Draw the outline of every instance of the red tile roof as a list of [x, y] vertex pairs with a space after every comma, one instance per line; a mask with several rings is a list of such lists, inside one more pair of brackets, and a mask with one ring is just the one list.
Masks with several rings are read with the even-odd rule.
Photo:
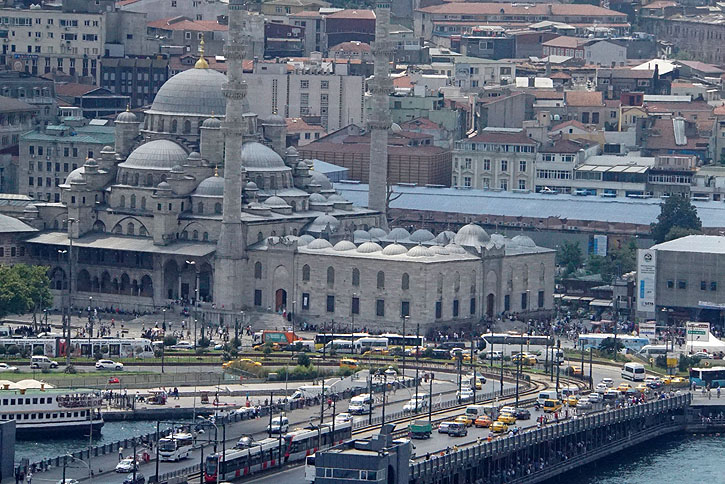
[[73, 97], [82, 96], [94, 90], [98, 89], [98, 86], [86, 84], [72, 83], [66, 83], [62, 84], [57, 84], [55, 88], [56, 95], [60, 96]]
[[657, 9], [669, 7], [674, 7], [678, 5], [677, 2], [669, 0], [658, 0], [660, 1], [655, 1], [641, 7], [643, 9]]
[[418, 129], [440, 129], [441, 126], [427, 118], [420, 117], [405, 122], [400, 124], [401, 128], [405, 130]]
[[179, 30], [192, 31], [227, 31], [229, 26], [220, 24], [216, 21], [208, 20], [193, 20], [183, 17], [174, 17], [172, 18], [162, 19], [146, 23], [149, 28], [154, 28], [177, 31]]
[[550, 128], [549, 131], [551, 132], [566, 128], [571, 126], [579, 129], [585, 131], [592, 131], [587, 126], [580, 122], [576, 120], [569, 120], [556, 125]]
[[490, 130], [492, 131], [484, 131], [468, 139], [468, 141], [478, 142], [501, 143], [522, 144], [535, 145], [536, 141], [528, 137], [525, 132], [521, 131], [519, 132], [497, 131]]
[[547, 41], [542, 43], [541, 45], [547, 47], [577, 48], [587, 41], [589, 39], [580, 38], [565, 36], [560, 36]]
[[374, 11], [370, 10], [360, 9], [346, 9], [325, 16], [328, 19], [360, 19], [375, 20], [375, 15]]
[[411, 77], [408, 75], [404, 75], [406, 76], [402, 76], [393, 78], [393, 86], [396, 88], [407, 88], [412, 89], [413, 85], [411, 81]]
[[719, 116], [725, 116], [725, 105], [720, 105], [714, 109], [713, 114]]
[[302, 118], [285, 118], [286, 123], [288, 132], [305, 131], [318, 131], [323, 132], [325, 131], [323, 127], [319, 125], [313, 125], [309, 124]]
[[346, 41], [348, 42], [343, 42], [334, 46], [329, 49], [331, 52], [338, 51], [350, 52], [367, 53], [371, 53], [371, 46], [365, 42], [355, 41]]
[[602, 92], [596, 91], [566, 91], [565, 95], [565, 99], [567, 106], [574, 107], [604, 106], [602, 99]]
[[572, 77], [568, 74], [564, 72], [557, 72], [548, 77], [550, 77], [552, 79], [571, 79]]

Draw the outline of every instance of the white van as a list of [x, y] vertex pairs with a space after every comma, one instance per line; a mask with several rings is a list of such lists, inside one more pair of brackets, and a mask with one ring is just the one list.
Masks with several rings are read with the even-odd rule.
[[32, 356], [31, 361], [31, 365], [30, 363], [31, 368], [42, 369], [58, 368], [58, 362], [51, 360], [46, 356]]
[[644, 381], [645, 377], [646, 377], [645, 368], [642, 364], [638, 363], [633, 363], [632, 362], [624, 364], [621, 373], [622, 378], [627, 379], [634, 381]]
[[363, 394], [356, 396], [351, 399], [348, 408], [348, 412], [354, 415], [357, 414], [365, 414], [370, 412], [373, 406], [373, 399], [370, 394]]
[[465, 411], [466, 415], [475, 419], [483, 415], [487, 415], [495, 420], [498, 416], [498, 405], [476, 405], [471, 405], [467, 406]]
[[540, 392], [537, 398], [537, 402], [539, 405], [543, 405], [546, 400], [559, 400], [559, 396], [557, 391], [553, 390], [545, 390]]
[[562, 396], [563, 399], [575, 395], [573, 396], [579, 395], [579, 388], [575, 386], [570, 386], [562, 388], [561, 392]]
[[284, 416], [273, 417], [271, 424], [267, 426], [266, 431], [270, 433], [277, 434], [286, 434], [289, 430], [289, 422], [288, 417]]
[[667, 355], [667, 345], [645, 345], [639, 352], [640, 355], [647, 358], [654, 357], [661, 355]]

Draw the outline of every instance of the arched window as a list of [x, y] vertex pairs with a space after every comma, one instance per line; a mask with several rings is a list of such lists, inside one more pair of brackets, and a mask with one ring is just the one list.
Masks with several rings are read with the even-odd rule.
[[143, 197], [141, 199], [141, 209], [144, 210], [146, 209], [146, 199], [147, 198]]
[[150, 172], [146, 177], [146, 181], [145, 183], [147, 187], [149, 187], [153, 186], [154, 180], [153, 181], [153, 176]]
[[259, 261], [255, 263], [254, 274], [255, 279], [262, 279], [262, 265]]
[[138, 186], [139, 184], [139, 177], [140, 177], [139, 173], [135, 173], [134, 176], [134, 183], [133, 181], [134, 186]]
[[541, 263], [540, 266], [539, 281], [543, 286], [543, 284], [545, 281], [546, 268], [544, 263]]
[[120, 206], [118, 207], [125, 208], [125, 196], [122, 195], [120, 198], [119, 205]]
[[334, 285], [335, 277], [335, 273], [334, 268], [330, 266], [330, 267], [327, 268], [327, 281], [328, 287], [332, 288]]
[[409, 274], [405, 273], [402, 275], [401, 288], [403, 290], [407, 290], [409, 289], [410, 281]]
[[194, 240], [198, 240], [199, 236], [199, 232], [196, 230], [195, 229], [192, 233], [192, 239]]
[[136, 196], [132, 194], [130, 198], [130, 208], [135, 208], [136, 206]]
[[380, 289], [384, 289], [385, 287], [385, 275], [383, 271], [379, 271], [377, 274], [377, 288]]
[[174, 133], [177, 131], [177, 121], [175, 118], [171, 123], [171, 132]]
[[184, 230], [181, 235], [181, 237], [183, 240], [187, 240], [188, 238], [188, 231]]
[[143, 226], [141, 226], [139, 230], [139, 235], [144, 237], [148, 235], [148, 233], [145, 227]]
[[269, 188], [273, 190], [274, 190], [277, 188], [276, 179], [274, 176], [271, 176], [269, 182]]
[[439, 295], [442, 294], [443, 288], [443, 274], [441, 273], [438, 274], [437, 283], [437, 291]]
[[117, 234], [122, 234], [122, 228], [121, 224], [118, 224], [114, 229], [114, 233]]
[[258, 242], [260, 242], [264, 240], [264, 236], [262, 232], [258, 232], [257, 237]]
[[460, 274], [457, 272], [455, 272], [454, 277], [454, 292], [459, 292], [460, 288]]
[[476, 271], [472, 271], [471, 278], [471, 282], [470, 289], [471, 295], [475, 295], [476, 294], [477, 282], [477, 278]]
[[199, 202], [197, 208], [197, 213], [199, 214], [203, 214], [203, 202]]
[[214, 204], [216, 205], [215, 206], [214, 210], [215, 214], [221, 214], [222, 212], [222, 204], [218, 202]]
[[127, 234], [130, 235], [134, 235], [135, 233], [135, 229], [134, 224], [129, 222], [127, 225]]
[[308, 282], [306, 281], [310, 281], [310, 266], [306, 264], [305, 264], [302, 269], [302, 280]]
[[128, 173], [123, 173], [122, 178], [122, 184], [127, 185], [128, 183]]
[[208, 232], [204, 232], [203, 235], [203, 239], [204, 241], [208, 241], [209, 239], [209, 234]]
[[360, 273], [359, 269], [355, 268], [354, 268], [352, 272], [352, 285], [356, 287], [360, 285]]
[[189, 120], [184, 121], [183, 132], [185, 134], [189, 134], [191, 131], [191, 124]]

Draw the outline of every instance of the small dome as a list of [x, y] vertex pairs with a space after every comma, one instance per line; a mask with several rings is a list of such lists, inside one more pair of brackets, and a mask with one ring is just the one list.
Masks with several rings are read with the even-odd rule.
[[354, 250], [358, 247], [352, 242], [348, 240], [343, 240], [339, 242], [333, 247], [335, 251], [347, 251]]
[[435, 255], [430, 249], [426, 247], [421, 245], [417, 245], [408, 250], [407, 255], [410, 257], [429, 257]]
[[327, 199], [328, 202], [347, 202], [347, 200], [339, 194], [335, 192], [335, 194], [330, 195]]
[[208, 196], [219, 197], [223, 197], [224, 189], [224, 179], [220, 177], [216, 176], [212, 176], [205, 179], [199, 184], [193, 194], [195, 195]]
[[173, 173], [179, 174], [184, 172], [183, 167], [180, 165], [174, 165], [171, 170], [172, 174]]
[[451, 254], [465, 254], [466, 250], [462, 247], [455, 243], [451, 243], [444, 247]]
[[318, 232], [324, 230], [329, 225], [330, 229], [335, 230], [339, 227], [341, 223], [338, 219], [333, 216], [329, 215], [319, 215], [312, 223], [310, 229]]
[[454, 239], [455, 243], [461, 246], [473, 247], [478, 248], [490, 241], [490, 237], [484, 229], [478, 225], [470, 223], [464, 226], [458, 231]]
[[318, 171], [312, 170], [311, 169], [310, 174], [313, 182], [314, 182], [320, 186], [322, 190], [332, 190], [333, 188], [332, 184], [329, 179], [325, 175]]
[[188, 158], [190, 160], [202, 160], [201, 155], [199, 152], [193, 151], [189, 153]]
[[367, 231], [363, 230], [355, 230], [353, 234], [354, 240], [359, 241], [367, 241], [371, 240], [370, 234]]
[[98, 166], [98, 164], [94, 158], [89, 158], [85, 161], [84, 166], [89, 166], [93, 167], [94, 166]]
[[386, 237], [387, 236], [387, 232], [381, 228], [374, 227], [376, 228], [372, 228], [368, 231], [370, 235], [371, 239], [382, 239]]
[[285, 164], [281, 157], [272, 149], [258, 142], [251, 142], [243, 144], [242, 153], [242, 163], [245, 169], [274, 169], [285, 168], [289, 169]]
[[262, 121], [262, 124], [267, 125], [281, 125], [286, 126], [286, 122], [284, 118], [281, 116], [275, 113], [274, 113]]
[[524, 235], [517, 235], [511, 239], [513, 243], [519, 246], [524, 247], [536, 247], [536, 243], [529, 237]]
[[185, 150], [178, 144], [172, 141], [162, 139], [158, 139], [143, 144], [136, 148], [123, 163], [119, 164], [119, 168], [125, 168], [149, 170], [169, 170], [176, 165], [183, 165], [186, 161], [188, 156]]
[[327, 203], [327, 199], [322, 195], [318, 193], [314, 193], [309, 196], [309, 202], [312, 203]]
[[84, 182], [83, 174], [86, 172], [84, 166], [81, 166], [76, 169], [70, 172], [66, 178], [65, 185], [69, 185], [74, 182]]
[[296, 168], [299, 170], [309, 170], [309, 165], [304, 161], [300, 161], [296, 164]]
[[419, 229], [415, 231], [410, 235], [410, 240], [414, 242], [427, 242], [435, 239], [434, 234], [429, 231], [425, 229]]
[[382, 250], [382, 254], [391, 256], [398, 255], [406, 254], [408, 250], [405, 246], [395, 243], [388, 245]]
[[188, 69], [177, 74], [167, 80], [158, 91], [148, 113], [153, 114], [164, 113], [169, 114], [206, 115], [210, 116], [216, 113], [223, 116], [226, 111], [226, 100], [222, 89], [227, 80], [225, 75], [212, 69]]
[[332, 245], [328, 240], [320, 238], [319, 238], [310, 242], [306, 247], [309, 249], [316, 250], [330, 248], [332, 247]]
[[501, 234], [496, 233], [490, 235], [490, 240], [495, 244], [502, 247], [503, 246], [507, 244], [508, 240], [506, 237]]
[[118, 114], [115, 119], [115, 122], [128, 123], [134, 123], [138, 121], [138, 120], [135, 114], [129, 111], [125, 111]]
[[215, 117], [211, 117], [204, 120], [202, 124], [202, 128], [206, 128], [215, 129], [221, 128], [221, 120]]
[[451, 231], [447, 230], [440, 233], [435, 237], [435, 241], [440, 244], [447, 244], [453, 241], [455, 237], [456, 233]]
[[387, 238], [390, 240], [397, 240], [399, 241], [409, 239], [410, 233], [405, 229], [401, 227], [398, 227], [393, 229], [388, 233]]
[[251, 181], [249, 181], [245, 186], [244, 190], [258, 190], [258, 188], [255, 182]]
[[300, 236], [298, 240], [298, 246], [304, 246], [308, 245], [312, 241], [316, 240], [315, 237], [309, 234], [305, 234], [301, 236]]
[[294, 156], [298, 155], [298, 152], [294, 146], [290, 146], [285, 150], [285, 154], [288, 156]]
[[107, 145], [102, 148], [101, 152], [115, 152], [114, 148], [112, 146], [108, 145]]
[[171, 188], [169, 184], [167, 182], [163, 181], [157, 185], [157, 189], [164, 190], [170, 190]]
[[289, 207], [289, 206], [285, 200], [280, 197], [276, 196], [272, 196], [268, 198], [263, 202], [266, 206], [273, 208], [285, 208]]
[[430, 251], [434, 254], [439, 255], [448, 255], [451, 253], [444, 247], [439, 245], [435, 245], [430, 247]]
[[362, 253], [372, 253], [382, 251], [382, 247], [377, 243], [368, 241], [362, 244], [357, 248], [357, 252]]

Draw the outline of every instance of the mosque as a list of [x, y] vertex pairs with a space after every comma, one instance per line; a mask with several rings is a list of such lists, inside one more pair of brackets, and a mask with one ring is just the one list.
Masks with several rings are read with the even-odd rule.
[[49, 266], [56, 305], [66, 304], [70, 288], [74, 306], [92, 305], [142, 311], [162, 307], [175, 300], [195, 301], [212, 318], [234, 317], [242, 311], [291, 309], [299, 320], [340, 322], [366, 328], [395, 329], [404, 316], [426, 327], [444, 323], [465, 323], [505, 312], [547, 311], [553, 308], [554, 251], [536, 246], [529, 237], [519, 236], [509, 239], [469, 223], [456, 232], [433, 234], [426, 230], [387, 229], [386, 211], [357, 207], [337, 193], [327, 177], [313, 170], [311, 160], [300, 160], [294, 147], [286, 147], [286, 121], [276, 114], [264, 120], [249, 112], [241, 66], [244, 53], [240, 0], [231, 0], [227, 49], [228, 75], [210, 69], [202, 54], [194, 68], [172, 76], [160, 90], [141, 123], [131, 111], [119, 114], [115, 121], [115, 142], [69, 175], [62, 186], [61, 203], [37, 203], [27, 207], [22, 221], [40, 230], [26, 241], [32, 262]]

